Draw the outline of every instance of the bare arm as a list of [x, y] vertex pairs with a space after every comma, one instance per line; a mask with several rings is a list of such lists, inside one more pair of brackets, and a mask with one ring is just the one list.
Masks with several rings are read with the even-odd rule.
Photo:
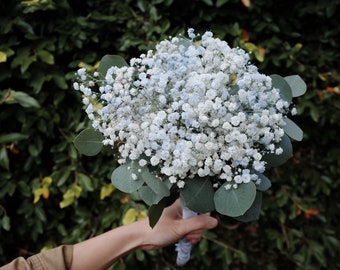
[[181, 214], [181, 206], [178, 199], [173, 205], [165, 209], [159, 221], [153, 229], [149, 226], [149, 222], [147, 218], [134, 223], [116, 228], [103, 234], [80, 243], [74, 245], [71, 270], [84, 270], [89, 269], [93, 270], [106, 269], [121, 257], [127, 253], [137, 249], [149, 250], [164, 247], [174, 243], [184, 237], [195, 243], [199, 241], [204, 230], [214, 228], [217, 224], [217, 220], [207, 215], [201, 215], [188, 219], [182, 219]]

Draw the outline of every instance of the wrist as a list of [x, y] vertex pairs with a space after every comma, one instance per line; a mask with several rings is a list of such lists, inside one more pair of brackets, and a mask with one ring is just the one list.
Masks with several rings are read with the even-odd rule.
[[155, 247], [152, 243], [152, 239], [154, 238], [152, 235], [153, 229], [150, 227], [148, 217], [143, 219], [132, 224], [130, 224], [135, 226], [134, 230], [135, 229], [138, 235], [136, 237], [136, 249], [146, 250], [150, 250], [155, 249]]

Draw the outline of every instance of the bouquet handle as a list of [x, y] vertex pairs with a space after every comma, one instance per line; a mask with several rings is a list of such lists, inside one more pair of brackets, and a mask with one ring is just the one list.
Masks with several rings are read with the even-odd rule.
[[[184, 238], [180, 240], [179, 241], [176, 245], [176, 249], [177, 253], [176, 263], [178, 266], [182, 266], [186, 264], [189, 261], [191, 253], [192, 245], [188, 239]], [[197, 213], [191, 210], [185, 206], [183, 206], [182, 209], [182, 218], [185, 219], [192, 217], [197, 215]]]

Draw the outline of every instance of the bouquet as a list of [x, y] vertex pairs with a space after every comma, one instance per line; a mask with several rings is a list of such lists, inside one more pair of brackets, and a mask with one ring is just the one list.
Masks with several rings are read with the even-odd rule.
[[86, 112], [92, 123], [92, 127], [81, 132], [75, 139], [75, 145], [80, 152], [87, 155], [96, 155], [105, 144], [112, 148], [120, 166], [113, 170], [111, 179], [114, 186], [126, 193], [136, 193], [149, 207], [150, 226], [154, 226], [159, 218], [163, 209], [177, 198], [181, 198], [188, 215], [213, 211], [247, 222], [258, 218], [261, 206], [262, 193], [271, 186], [270, 180], [264, 175], [267, 168], [281, 165], [292, 156], [292, 140], [300, 141], [303, 136], [302, 130], [287, 116], [296, 114], [296, 110], [292, 104], [292, 99], [303, 94], [306, 90], [306, 83], [297, 75], [282, 77], [276, 74], [269, 76], [259, 73], [258, 69], [251, 63], [249, 54], [239, 48], [230, 48], [226, 42], [214, 37], [209, 30], [202, 35], [196, 35], [193, 29], [188, 29], [188, 38], [183, 36], [174, 37], [160, 42], [155, 49], [130, 60], [129, 64], [118, 55], [107, 55], [102, 58], [97, 71], [90, 74], [84, 67], [77, 71], [77, 80], [74, 84], [74, 88], [82, 92]]

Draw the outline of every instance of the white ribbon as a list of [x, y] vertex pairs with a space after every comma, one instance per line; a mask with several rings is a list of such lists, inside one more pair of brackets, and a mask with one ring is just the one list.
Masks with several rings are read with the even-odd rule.
[[[176, 263], [178, 266], [182, 266], [186, 264], [189, 261], [192, 247], [192, 245], [188, 239], [184, 238], [180, 240], [179, 241], [176, 245], [177, 256]], [[182, 218], [185, 219], [192, 217], [197, 215], [197, 213], [184, 206], [182, 208]]]

